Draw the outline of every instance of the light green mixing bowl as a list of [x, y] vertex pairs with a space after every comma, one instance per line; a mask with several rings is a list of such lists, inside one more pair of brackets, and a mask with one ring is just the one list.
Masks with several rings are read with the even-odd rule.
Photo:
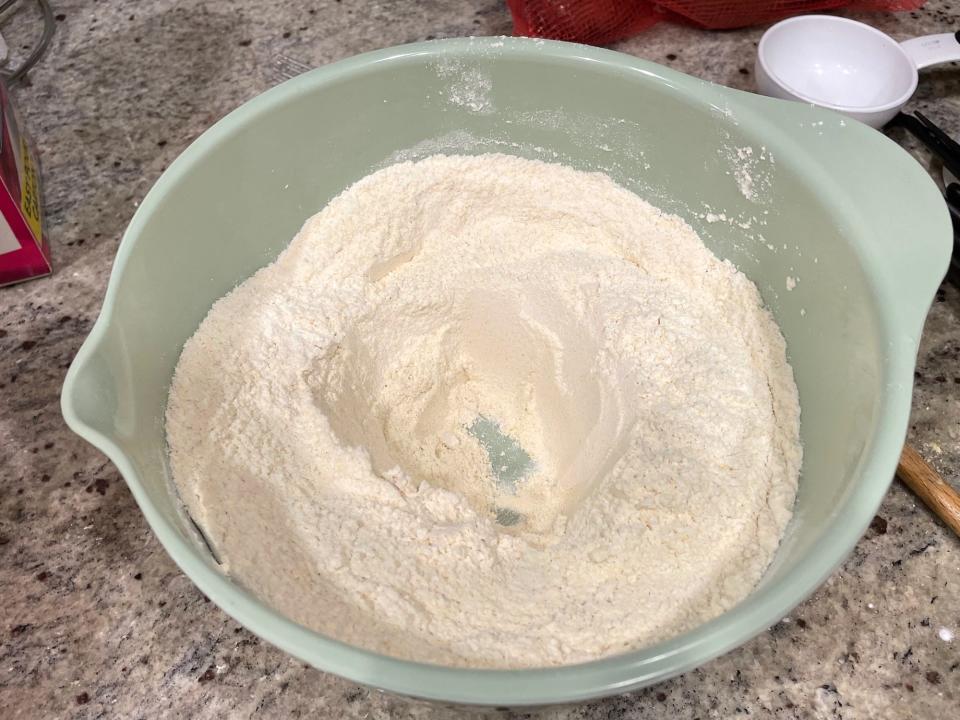
[[[67, 374], [62, 397], [63, 415], [71, 428], [107, 455], [119, 468], [153, 530], [172, 557], [204, 593], [251, 631], [315, 667], [376, 687], [423, 698], [484, 705], [531, 705], [572, 701], [627, 691], [676, 675], [731, 649], [776, 622], [815, 589], [847, 555], [869, 523], [892, 479], [907, 426], [916, 351], [926, 311], [948, 263], [950, 223], [936, 187], [917, 163], [880, 133], [829, 112], [725, 89], [616, 52], [565, 43], [489, 38], [439, 41], [377, 51], [318, 69], [267, 92], [223, 119], [188, 148], [148, 193], [122, 240], [100, 317]], [[805, 456], [796, 513], [768, 574], [750, 597], [715, 620], [653, 647], [575, 666], [517, 671], [487, 671], [447, 668], [403, 661], [356, 649], [296, 625], [224, 577], [178, 507], [166, 458], [163, 418], [169, 383], [181, 348], [215, 300], [275, 257], [309, 216], [353, 182], [391, 161], [437, 153], [501, 151], [605, 171], [621, 183], [689, 221], [718, 255], [731, 260], [756, 282], [783, 330], [799, 388]]]

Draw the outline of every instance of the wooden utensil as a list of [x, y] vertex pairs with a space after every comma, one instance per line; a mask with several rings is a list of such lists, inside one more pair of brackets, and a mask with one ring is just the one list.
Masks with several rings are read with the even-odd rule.
[[941, 477], [939, 473], [922, 458], [916, 450], [909, 445], [904, 445], [897, 470], [897, 475], [912, 491], [922, 499], [926, 506], [960, 537], [960, 495]]

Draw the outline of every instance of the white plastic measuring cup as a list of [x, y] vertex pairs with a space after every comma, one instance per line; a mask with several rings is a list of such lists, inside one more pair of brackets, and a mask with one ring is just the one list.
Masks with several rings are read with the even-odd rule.
[[918, 83], [918, 70], [939, 63], [960, 60], [960, 33], [945, 33], [915, 38], [899, 43], [871, 26], [844, 18], [822, 15], [791, 17], [766, 30], [758, 46], [755, 75], [758, 88], [764, 95], [805, 102], [835, 110], [877, 128], [889, 121], [913, 95]]

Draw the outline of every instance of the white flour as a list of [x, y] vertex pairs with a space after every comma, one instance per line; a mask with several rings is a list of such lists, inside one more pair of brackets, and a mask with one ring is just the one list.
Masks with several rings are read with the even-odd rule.
[[798, 400], [782, 337], [750, 280], [707, 250], [692, 229], [600, 175], [503, 155], [443, 157], [394, 165], [359, 181], [309, 221], [278, 260], [219, 301], [184, 348], [172, 385], [166, 417], [170, 456], [178, 491], [234, 578], [293, 619], [343, 641], [404, 658], [458, 665], [524, 667], [584, 661], [659, 641], [714, 617], [743, 598], [762, 577], [790, 517], [800, 462]]

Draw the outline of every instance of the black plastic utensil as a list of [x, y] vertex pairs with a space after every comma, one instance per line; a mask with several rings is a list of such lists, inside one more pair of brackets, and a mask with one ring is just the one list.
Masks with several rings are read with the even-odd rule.
[[951, 215], [951, 219], [953, 226], [954, 235], [953, 242], [953, 251], [947, 276], [951, 282], [960, 287], [960, 183], [953, 182], [947, 185], [945, 193], [945, 199]]
[[[898, 113], [887, 126], [900, 126], [912, 134], [936, 156], [940, 159], [945, 170], [950, 172], [955, 177], [960, 178], [960, 145], [928, 118], [916, 110], [913, 115]], [[948, 280], [960, 288], [960, 183], [952, 182], [945, 187], [945, 201], [950, 212], [954, 233], [952, 254], [947, 276]]]
[[944, 166], [956, 177], [960, 177], [960, 145], [920, 112], [909, 115], [901, 112], [894, 117], [887, 126], [901, 126], [913, 135], [942, 161]]

